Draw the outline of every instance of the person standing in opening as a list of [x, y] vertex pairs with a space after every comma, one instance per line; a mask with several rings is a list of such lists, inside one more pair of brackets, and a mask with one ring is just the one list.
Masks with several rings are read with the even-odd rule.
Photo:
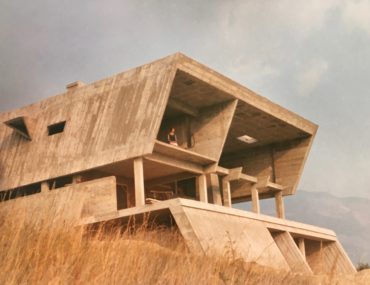
[[175, 133], [175, 128], [171, 128], [171, 130], [167, 137], [168, 143], [175, 146], [178, 146], [177, 139], [177, 137]]

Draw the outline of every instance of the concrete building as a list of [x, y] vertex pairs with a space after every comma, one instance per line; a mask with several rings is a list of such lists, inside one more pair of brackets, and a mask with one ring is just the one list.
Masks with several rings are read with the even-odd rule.
[[[148, 212], [155, 223], [176, 226], [190, 249], [198, 252], [223, 254], [226, 244], [232, 240], [236, 252], [247, 261], [255, 261], [264, 265], [300, 272], [313, 273], [332, 272], [351, 273], [355, 270], [333, 231], [291, 221], [285, 219], [283, 198], [295, 194], [317, 128], [315, 124], [257, 94], [182, 54], [178, 53], [162, 59], [87, 85], [79, 81], [68, 85], [64, 93], [16, 110], [0, 114], [0, 182], [0, 207], [6, 208], [22, 199], [27, 199], [31, 210], [43, 199], [49, 197], [68, 208], [70, 217], [82, 224], [96, 224], [109, 220], [125, 223], [132, 215], [138, 219]], [[259, 200], [268, 198], [275, 199], [276, 217], [260, 214]], [[250, 200], [252, 212], [233, 209], [231, 204]], [[168, 143], [168, 135], [174, 127], [178, 146]]]

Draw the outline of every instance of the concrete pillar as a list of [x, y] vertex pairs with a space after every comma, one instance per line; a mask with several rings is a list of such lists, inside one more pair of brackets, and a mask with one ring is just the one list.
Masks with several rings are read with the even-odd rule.
[[254, 184], [251, 189], [252, 207], [252, 211], [255, 213], [260, 214], [260, 210], [259, 195], [258, 191], [257, 186], [258, 185]]
[[279, 191], [275, 193], [275, 200], [276, 210], [276, 214], [278, 218], [285, 219], [285, 213], [283, 199], [282, 191]]
[[72, 184], [77, 184], [82, 182], [82, 175], [76, 174], [78, 175], [74, 175], [72, 179]]
[[303, 256], [306, 257], [305, 248], [305, 243], [304, 238], [298, 238], [298, 246]]
[[230, 183], [228, 179], [223, 178], [222, 181], [223, 198], [224, 202], [224, 206], [228, 207], [232, 207], [231, 194], [231, 192]]
[[41, 183], [41, 193], [48, 193], [50, 191], [48, 182], [46, 181], [45, 181]]
[[197, 192], [199, 196], [199, 200], [202, 202], [208, 203], [207, 183], [206, 177], [207, 176], [203, 174], [199, 176], [197, 176], [196, 181], [196, 186]]
[[220, 188], [219, 179], [218, 174], [214, 173], [211, 173], [210, 176], [210, 184], [213, 201], [214, 204], [218, 205], [222, 205], [221, 189]]
[[145, 195], [144, 178], [143, 159], [144, 158], [141, 157], [134, 159], [134, 176], [135, 196], [135, 205], [136, 207], [145, 205]]

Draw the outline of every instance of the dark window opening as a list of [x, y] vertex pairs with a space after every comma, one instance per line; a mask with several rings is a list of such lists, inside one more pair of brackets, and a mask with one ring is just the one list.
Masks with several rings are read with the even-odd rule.
[[49, 189], [51, 190], [67, 186], [67, 185], [72, 184], [73, 178], [72, 180], [72, 176], [63, 176], [65, 177], [61, 177], [48, 181], [49, 185]]
[[48, 134], [49, 136], [59, 133], [63, 132], [65, 127], [66, 121], [62, 121], [64, 122], [61, 122], [54, 124], [48, 126]]
[[197, 198], [196, 197], [196, 182], [195, 184], [196, 179], [194, 178], [190, 178], [188, 179], [182, 180], [177, 182], [177, 187], [178, 195], [181, 197], [193, 199]]
[[41, 191], [41, 183], [37, 183], [33, 184], [25, 186], [10, 190], [2, 192], [0, 192], [0, 202], [18, 198], [38, 193], [42, 192]]
[[127, 187], [126, 187], [122, 185], [117, 185], [116, 191], [117, 199], [117, 209], [119, 210], [128, 208], [128, 202]]
[[23, 137], [29, 140], [31, 140], [31, 136], [26, 124], [26, 120], [25, 117], [18, 117], [5, 122], [4, 122], [7, 126], [11, 128], [17, 133]]

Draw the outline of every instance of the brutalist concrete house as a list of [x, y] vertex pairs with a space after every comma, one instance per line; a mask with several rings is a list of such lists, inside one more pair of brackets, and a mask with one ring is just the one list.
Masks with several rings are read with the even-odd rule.
[[[26, 200], [32, 216], [39, 206], [51, 196], [55, 206], [64, 205], [64, 214], [79, 224], [95, 225], [107, 221], [125, 224], [131, 216], [139, 219], [148, 213], [153, 222], [177, 228], [190, 250], [198, 252], [222, 254], [231, 239], [238, 255], [246, 260], [277, 268], [308, 273], [323, 273], [328, 272], [351, 273], [355, 270], [333, 231], [284, 219], [284, 197], [295, 193], [317, 129], [315, 124], [261, 96], [182, 54], [178, 53], [156, 61], [90, 84], [76, 82], [68, 85], [64, 93], [22, 108], [0, 114], [0, 209]], [[275, 199], [276, 217], [260, 214], [260, 199]], [[232, 203], [247, 202], [251, 205], [250, 211], [235, 210]], [[177, 146], [168, 143], [168, 133], [175, 128]]]

